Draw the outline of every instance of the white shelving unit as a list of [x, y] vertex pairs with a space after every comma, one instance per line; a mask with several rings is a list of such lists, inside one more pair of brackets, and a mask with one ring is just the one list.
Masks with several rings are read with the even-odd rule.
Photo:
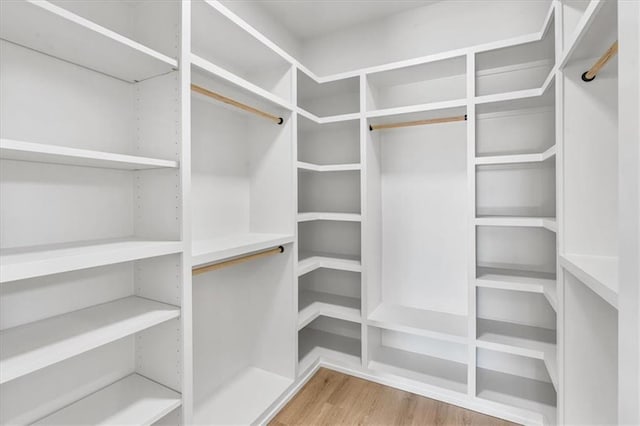
[[[622, 82], [616, 58], [589, 84], [580, 76], [618, 37], [619, 0], [552, 0], [537, 32], [501, 38], [489, 21], [477, 39], [495, 39], [478, 45], [462, 30], [442, 41], [405, 42], [403, 49], [360, 50], [352, 57], [320, 61], [335, 50], [348, 51], [356, 41], [366, 47], [375, 38], [297, 39], [269, 5], [211, 0], [147, 2], [22, 1], [1, 2], [0, 203], [3, 207], [0, 223], [0, 424], [265, 424], [318, 367], [325, 366], [522, 424], [618, 423], [619, 321], [629, 321], [625, 274], [622, 195], [630, 159], [625, 157], [618, 123]], [[319, 76], [297, 58], [323, 70], [351, 63], [343, 73]], [[406, 121], [452, 119], [444, 123], [408, 126]], [[454, 5], [445, 3], [432, 6], [436, 15]], [[282, 246], [284, 251], [267, 257], [261, 253]]]

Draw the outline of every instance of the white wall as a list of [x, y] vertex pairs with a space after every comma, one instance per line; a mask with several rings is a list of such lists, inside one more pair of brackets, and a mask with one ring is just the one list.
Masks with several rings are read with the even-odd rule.
[[458, 0], [454, 1], [444, 1], [403, 12], [383, 19], [365, 23], [304, 42], [302, 46], [303, 55], [299, 58], [303, 64], [321, 76], [385, 63], [494, 41], [539, 31], [542, 25], [550, 4], [550, 0], [489, 0], [480, 2], [476, 0]]

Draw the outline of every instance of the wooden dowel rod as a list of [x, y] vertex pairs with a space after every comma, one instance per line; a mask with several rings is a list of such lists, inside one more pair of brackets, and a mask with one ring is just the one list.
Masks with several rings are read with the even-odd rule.
[[210, 265], [196, 268], [191, 271], [193, 276], [216, 270], [221, 269], [225, 267], [240, 264], [249, 261], [261, 258], [266, 257], [284, 252], [284, 246], [280, 246], [275, 248], [233, 259]]
[[242, 103], [230, 98], [209, 90], [200, 86], [191, 83], [191, 90], [219, 101], [257, 115], [275, 122], [277, 124], [281, 125], [284, 121], [282, 117], [279, 117], [250, 106]]
[[370, 125], [369, 127], [370, 131], [376, 130], [407, 127], [422, 125], [443, 123], [452, 122], [467, 121], [467, 115], [463, 115], [461, 116], [455, 116], [451, 117], [437, 118], [414, 121], [394, 123], [388, 124]]
[[582, 74], [582, 81], [589, 82], [593, 80], [610, 59], [616, 55], [618, 51], [618, 41], [615, 41], [609, 48], [598, 60], [589, 70]]

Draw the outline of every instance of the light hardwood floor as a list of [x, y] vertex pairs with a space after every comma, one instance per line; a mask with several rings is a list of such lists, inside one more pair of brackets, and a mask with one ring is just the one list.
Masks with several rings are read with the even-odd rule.
[[434, 400], [323, 368], [321, 368], [300, 391], [275, 417], [269, 425], [273, 426], [318, 425], [475, 425], [508, 426], [515, 424], [509, 422]]

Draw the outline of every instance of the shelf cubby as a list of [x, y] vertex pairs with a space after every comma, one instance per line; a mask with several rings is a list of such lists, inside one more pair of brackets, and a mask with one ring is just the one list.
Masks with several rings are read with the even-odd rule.
[[542, 294], [545, 296], [553, 308], [557, 311], [558, 307], [557, 285], [555, 272], [536, 272], [495, 268], [488, 268], [478, 267], [476, 274], [476, 286], [484, 288], [492, 288]]
[[402, 377], [429, 385], [459, 393], [467, 393], [467, 345], [445, 342], [377, 327], [368, 327], [368, 353], [369, 361], [368, 368], [375, 371]]
[[[204, 0], [192, 1], [191, 9], [192, 53], [212, 64], [224, 73], [229, 73], [251, 83], [252, 86], [257, 86], [285, 103], [292, 104], [292, 77], [293, 67], [288, 61], [225, 16], [215, 7], [214, 3]], [[225, 40], [224, 44], [217, 41]]]
[[330, 362], [338, 362], [342, 365], [361, 367], [361, 325], [355, 322], [321, 316], [317, 318], [299, 331], [298, 336], [298, 373], [303, 374], [320, 359]]
[[360, 274], [355, 272], [334, 270], [323, 268], [304, 275], [299, 278], [298, 291], [298, 328], [301, 329], [320, 316], [324, 316], [354, 322], [361, 322], [361, 289]]
[[298, 161], [303, 163], [303, 169], [319, 171], [359, 170], [360, 160], [360, 150], [359, 143], [360, 137], [359, 120], [354, 120], [334, 123], [320, 124], [299, 115], [298, 124]]
[[361, 210], [360, 199], [361, 193], [360, 174], [353, 171], [339, 171], [327, 173], [318, 173], [311, 171], [298, 169], [298, 213], [305, 213], [316, 212], [331, 213], [360, 214]]
[[[157, 40], [167, 40], [167, 37], [158, 37], [161, 31], [177, 26], [178, 2], [111, 2], [101, 5], [82, 4], [78, 2], [20, 1], [2, 2], [0, 29], [1, 38], [17, 45], [132, 83], [164, 74], [178, 68], [177, 53], [173, 43], [158, 43]], [[93, 22], [94, 18], [103, 19], [104, 22]], [[144, 44], [139, 43], [131, 38], [139, 38]], [[152, 48], [145, 44], [158, 44]], [[104, 13], [106, 8], [110, 9], [108, 13]]]
[[537, 415], [540, 423], [552, 424], [556, 422], [556, 415], [557, 394], [546, 372], [542, 361], [508, 354], [503, 354], [480, 348], [477, 351], [476, 394], [478, 398], [520, 409]]
[[466, 100], [466, 60], [465, 56], [460, 56], [422, 64], [385, 71], [367, 74], [367, 115], [379, 115], [421, 108], [429, 108], [429, 104], [437, 104], [449, 101]]
[[555, 66], [555, 44], [554, 23], [552, 19], [545, 28], [543, 38], [539, 41], [531, 42], [488, 51], [476, 53], [476, 97], [541, 88], [547, 80]]
[[340, 116], [350, 115], [359, 113], [360, 105], [360, 82], [358, 77], [337, 80], [324, 83], [319, 83], [309, 76], [302, 70], [298, 69], [297, 78], [298, 87], [297, 88], [297, 106], [305, 111], [320, 119], [329, 119], [329, 121], [336, 119], [340, 119]]

